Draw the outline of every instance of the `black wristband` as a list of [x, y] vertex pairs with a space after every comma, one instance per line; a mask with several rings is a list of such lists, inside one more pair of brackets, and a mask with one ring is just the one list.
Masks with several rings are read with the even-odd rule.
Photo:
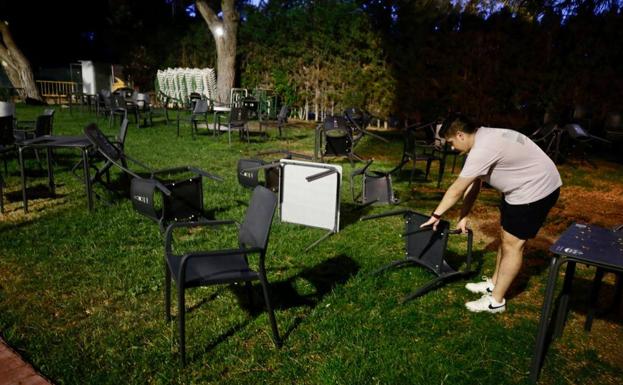
[[441, 215], [437, 214], [434, 211], [431, 215], [431, 217], [432, 217], [439, 220], [440, 218], [441, 220]]

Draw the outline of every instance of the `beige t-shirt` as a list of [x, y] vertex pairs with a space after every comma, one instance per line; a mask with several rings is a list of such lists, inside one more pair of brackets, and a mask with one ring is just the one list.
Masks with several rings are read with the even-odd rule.
[[519, 132], [507, 129], [484, 127], [480, 127], [475, 134], [474, 144], [467, 157], [463, 168], [460, 174], [461, 177], [479, 177], [497, 190], [503, 193], [506, 202], [514, 205], [531, 203], [546, 197], [562, 185], [561, 177], [554, 163], [536, 144], [527, 137]]

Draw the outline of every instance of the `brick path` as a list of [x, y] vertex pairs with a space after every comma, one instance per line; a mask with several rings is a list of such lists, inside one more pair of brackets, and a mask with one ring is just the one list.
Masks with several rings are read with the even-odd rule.
[[32, 366], [26, 362], [1, 339], [0, 340], [0, 385], [53, 385], [49, 381], [36, 372]]

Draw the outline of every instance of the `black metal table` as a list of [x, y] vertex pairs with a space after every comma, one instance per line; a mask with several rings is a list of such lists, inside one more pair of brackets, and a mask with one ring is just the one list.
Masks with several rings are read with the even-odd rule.
[[[567, 229], [551, 247], [550, 250], [554, 255], [551, 261], [547, 286], [539, 326], [535, 349], [530, 372], [530, 383], [536, 383], [547, 348], [550, 332], [552, 339], [559, 337], [562, 333], [567, 316], [571, 287], [575, 271], [576, 262], [614, 272], [623, 272], [623, 233], [602, 228], [597, 226], [575, 223]], [[555, 318], [551, 318], [556, 284], [560, 269], [565, 262], [567, 264], [563, 286], [560, 294], [557, 312]], [[553, 326], [553, 330], [549, 329]]]
[[54, 177], [52, 163], [52, 150], [60, 148], [73, 148], [80, 149], [82, 153], [82, 160], [84, 176], [83, 177], [86, 191], [88, 207], [90, 211], [93, 207], [91, 188], [91, 181], [89, 173], [89, 150], [92, 146], [91, 142], [84, 136], [66, 136], [46, 135], [17, 143], [21, 176], [23, 204], [24, 212], [28, 212], [28, 203], [26, 189], [26, 177], [23, 156], [23, 151], [27, 149], [45, 149], [47, 154], [48, 185], [52, 195], [55, 196], [55, 190]]

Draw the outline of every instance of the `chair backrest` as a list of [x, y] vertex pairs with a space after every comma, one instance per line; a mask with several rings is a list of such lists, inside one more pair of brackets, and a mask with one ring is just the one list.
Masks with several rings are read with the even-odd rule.
[[209, 105], [208, 100], [202, 99], [196, 99], [194, 102], [193, 115], [204, 115], [208, 113], [209, 109]]
[[35, 129], [35, 136], [38, 137], [46, 135], [52, 135], [52, 123], [53, 115], [48, 115], [44, 114], [38, 116], [36, 120]]
[[569, 124], [565, 126], [565, 129], [571, 138], [577, 140], [583, 141], [590, 140], [591, 136], [578, 124]]
[[93, 123], [85, 127], [84, 132], [86, 136], [95, 147], [106, 157], [111, 160], [116, 161], [120, 159], [123, 155], [122, 151], [113, 145], [110, 141], [104, 134], [97, 126], [97, 125]]
[[121, 109], [125, 109], [126, 107], [126, 102], [124, 96], [120, 94], [114, 94], [112, 97], [112, 106], [115, 108]]
[[268, 242], [270, 230], [273, 218], [277, 205], [277, 195], [268, 189], [262, 186], [256, 186], [254, 190], [243, 222], [240, 228], [239, 239], [240, 246], [253, 247], [257, 247], [266, 250]]
[[230, 116], [229, 119], [230, 123], [246, 123], [248, 120], [248, 112], [246, 108], [244, 107], [232, 107], [230, 112]]
[[277, 116], [277, 120], [280, 122], [286, 123], [289, 113], [289, 106], [284, 104], [281, 108], [279, 113]]
[[120, 125], [118, 135], [116, 139], [120, 143], [122, 147], [124, 146], [127, 134], [129, 121], [127, 117], [124, 117]]
[[261, 166], [265, 164], [264, 160], [258, 159], [239, 159], [237, 165], [237, 178], [240, 185], [247, 188], [253, 188], [259, 185], [259, 169], [253, 170], [247, 170], [247, 169]]
[[369, 124], [371, 120], [370, 115], [365, 111], [359, 108], [355, 107], [349, 107], [344, 112], [345, 118], [358, 129], [365, 130]]
[[12, 115], [8, 116], [4, 116], [0, 117], [0, 146], [9, 146], [15, 143], [15, 139], [13, 131], [14, 127], [14, 119]]
[[148, 110], [151, 106], [149, 94], [142, 93], [138, 93], [136, 99], [136, 103], [139, 109], [144, 110]]

